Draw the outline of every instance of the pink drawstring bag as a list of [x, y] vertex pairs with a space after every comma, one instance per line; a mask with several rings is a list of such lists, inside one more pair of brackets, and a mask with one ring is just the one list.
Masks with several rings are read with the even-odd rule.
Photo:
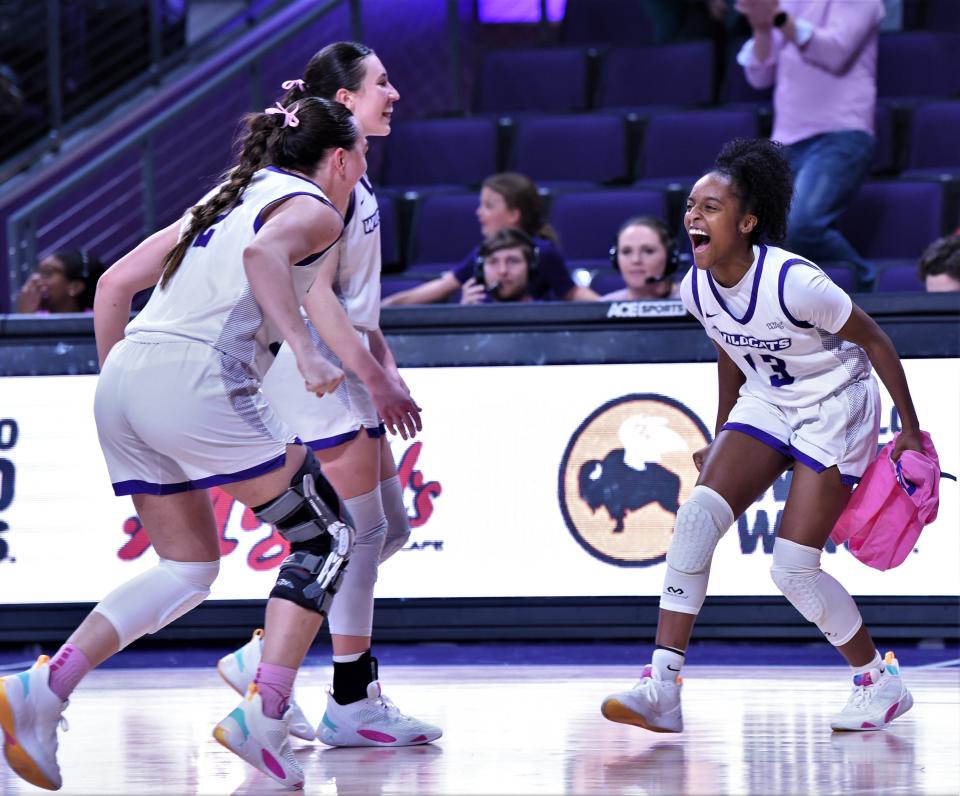
[[923, 454], [910, 450], [904, 451], [896, 463], [890, 458], [898, 433], [887, 443], [867, 470], [831, 533], [831, 537], [836, 544], [848, 543], [849, 551], [860, 561], [878, 570], [886, 570], [901, 564], [913, 549], [923, 527], [936, 519], [939, 505], [939, 482], [941, 473], [937, 453], [929, 434], [921, 431]]

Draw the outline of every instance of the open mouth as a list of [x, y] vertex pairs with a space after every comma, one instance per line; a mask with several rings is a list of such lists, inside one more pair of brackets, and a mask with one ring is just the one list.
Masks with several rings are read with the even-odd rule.
[[693, 250], [696, 254], [702, 252], [709, 246], [711, 238], [706, 232], [698, 229], [691, 229], [687, 231], [691, 241]]

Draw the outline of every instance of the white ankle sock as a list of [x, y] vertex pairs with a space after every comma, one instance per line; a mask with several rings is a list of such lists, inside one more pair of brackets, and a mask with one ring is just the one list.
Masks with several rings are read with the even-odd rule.
[[657, 647], [654, 651], [652, 657], [652, 667], [658, 673], [660, 680], [670, 682], [674, 681], [679, 674], [685, 658], [683, 654], [675, 651]]
[[874, 658], [869, 662], [861, 666], [851, 667], [853, 675], [858, 675], [863, 674], [871, 670], [876, 669], [882, 672], [885, 668], [881, 657], [879, 651], [875, 651]]

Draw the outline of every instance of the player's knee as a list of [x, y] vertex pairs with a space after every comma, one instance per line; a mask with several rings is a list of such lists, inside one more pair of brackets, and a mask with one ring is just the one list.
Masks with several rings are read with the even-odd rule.
[[783, 594], [806, 619], [817, 625], [831, 644], [841, 646], [851, 640], [862, 625], [862, 617], [853, 599], [838, 581], [820, 568], [821, 550], [801, 545], [786, 539], [778, 538], [774, 546], [771, 575], [774, 582]]
[[270, 598], [284, 599], [323, 616], [328, 614], [334, 595], [338, 589], [347, 566], [342, 566], [329, 578], [325, 577], [326, 568], [331, 560], [330, 552], [333, 539], [326, 534], [304, 541], [291, 543], [291, 552], [281, 563], [276, 582], [270, 594]]
[[411, 531], [407, 510], [403, 500], [403, 491], [397, 476], [382, 481], [380, 487], [382, 501], [387, 523], [386, 535], [379, 559], [380, 563], [389, 558], [404, 547], [410, 539]]
[[667, 564], [678, 572], [688, 574], [704, 573], [709, 567], [716, 545], [733, 522], [734, 517], [731, 508], [722, 496], [709, 487], [698, 485], [694, 489], [689, 499], [682, 504], [677, 512], [674, 533], [666, 557]]
[[114, 590], [98, 604], [95, 610], [107, 619], [117, 632], [121, 649], [143, 635], [157, 632], [202, 603], [209, 595], [211, 587], [219, 572], [220, 560], [205, 562], [180, 562], [161, 558], [156, 566], [149, 569]]
[[770, 571], [772, 580], [781, 592], [808, 621], [818, 623], [823, 617], [825, 610], [823, 597], [817, 585], [821, 574], [820, 564], [821, 550], [801, 545], [786, 539], [778, 538], [774, 542], [773, 559]]

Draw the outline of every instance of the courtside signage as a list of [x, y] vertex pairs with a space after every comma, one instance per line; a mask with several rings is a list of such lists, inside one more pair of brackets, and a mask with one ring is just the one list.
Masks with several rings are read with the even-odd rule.
[[[384, 598], [606, 596], [659, 595], [676, 506], [687, 498], [697, 478], [689, 454], [711, 440], [716, 410], [716, 365], [668, 364], [407, 369], [403, 374], [423, 412], [424, 432], [412, 441], [391, 441], [413, 528], [410, 544], [381, 567], [376, 595]], [[156, 556], [128, 498], [114, 498], [99, 447], [92, 412], [96, 376], [0, 378], [0, 604], [96, 601], [114, 586], [155, 563]], [[957, 595], [960, 590], [960, 545], [957, 482], [943, 480], [939, 518], [922, 533], [914, 553], [899, 567], [884, 574], [867, 568], [842, 548], [828, 546], [823, 565], [854, 594], [902, 596]], [[220, 490], [211, 490], [223, 564], [211, 595], [215, 599], [263, 599], [269, 592], [287, 547], [278, 535]], [[769, 576], [773, 539], [789, 485], [788, 473], [757, 501], [719, 543], [711, 572], [710, 595], [779, 595]], [[909, 360], [904, 363], [922, 422], [937, 444], [943, 469], [955, 474], [960, 464], [960, 424], [955, 410], [960, 396], [960, 360]], [[882, 443], [899, 424], [883, 388]]]

